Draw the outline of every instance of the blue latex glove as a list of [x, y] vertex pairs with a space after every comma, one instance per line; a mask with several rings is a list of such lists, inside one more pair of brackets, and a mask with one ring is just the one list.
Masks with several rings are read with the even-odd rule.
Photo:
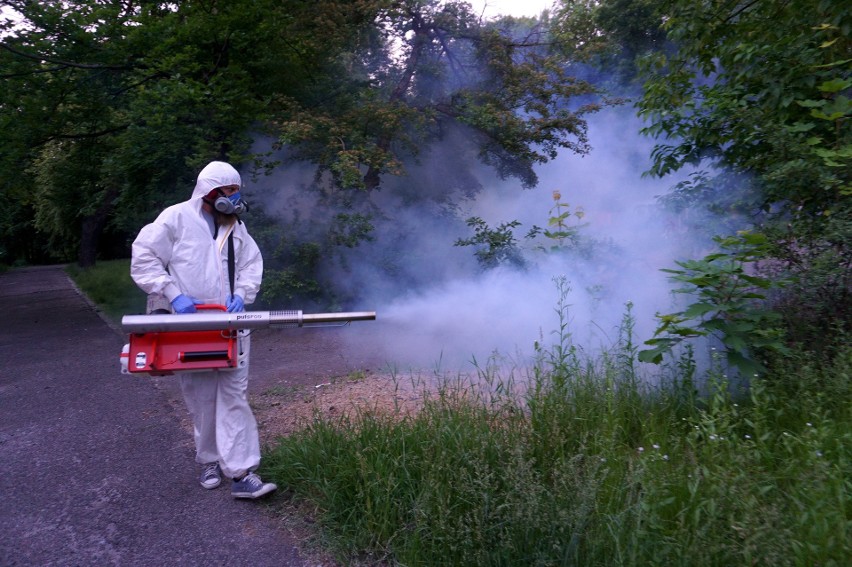
[[226, 302], [226, 307], [228, 312], [241, 312], [245, 311], [245, 307], [243, 298], [239, 295], [235, 295], [231, 296], [229, 295]]
[[193, 313], [197, 312], [195, 305], [203, 303], [201, 301], [186, 295], [182, 294], [176, 297], [171, 303], [175, 312], [180, 314]]

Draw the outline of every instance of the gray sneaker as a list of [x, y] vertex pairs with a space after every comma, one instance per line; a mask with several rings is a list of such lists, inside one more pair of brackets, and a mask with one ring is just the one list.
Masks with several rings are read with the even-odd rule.
[[216, 489], [221, 483], [222, 478], [221, 475], [221, 470], [217, 462], [205, 464], [200, 477], [200, 483], [203, 488], [208, 489]]
[[232, 495], [236, 498], [242, 498], [255, 499], [265, 495], [277, 489], [277, 485], [273, 483], [264, 483], [257, 474], [251, 472], [239, 480], [234, 480], [232, 486]]

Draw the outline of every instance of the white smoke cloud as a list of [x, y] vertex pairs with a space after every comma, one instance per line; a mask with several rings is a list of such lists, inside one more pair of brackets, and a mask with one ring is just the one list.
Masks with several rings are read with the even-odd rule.
[[[354, 348], [380, 349], [387, 362], [395, 366], [471, 370], [470, 361], [484, 362], [495, 351], [514, 359], [532, 355], [536, 340], [548, 347], [556, 340], [558, 291], [553, 279], [563, 275], [571, 290], [566, 298], [572, 341], [589, 352], [614, 342], [629, 301], [636, 319], [636, 343], [649, 339], [656, 325], [655, 313], [672, 310], [671, 286], [659, 268], [672, 267], [675, 259], [693, 255], [698, 243], [657, 206], [655, 196], [664, 194], [675, 181], [641, 178], [648, 165], [653, 141], [639, 136], [640, 121], [623, 109], [614, 109], [589, 117], [589, 138], [594, 149], [586, 156], [566, 154], [536, 170], [541, 180], [537, 189], [523, 190], [518, 182], [497, 180], [483, 173], [484, 189], [456, 221], [476, 214], [492, 227], [516, 219], [523, 224], [514, 232], [519, 241], [534, 224], [545, 228], [554, 202], [552, 192], [557, 189], [573, 211], [580, 206], [586, 215], [571, 222], [584, 225], [580, 234], [604, 244], [589, 258], [538, 251], [529, 246], [525, 254], [530, 263], [525, 270], [504, 268], [483, 272], [479, 270], [471, 247], [455, 247], [452, 242], [471, 233], [460, 221], [453, 226], [436, 220], [418, 209], [406, 209], [400, 202], [388, 207], [394, 196], [384, 193], [378, 197], [394, 222], [409, 226], [404, 242], [383, 240], [381, 230], [376, 242], [351, 251], [346, 258], [349, 269], [334, 276], [350, 290], [358, 290], [358, 309], [377, 310], [377, 322], [357, 335]], [[384, 268], [383, 254], [394, 248], [395, 269], [389, 272]], [[409, 261], [399, 261], [401, 250]], [[418, 283], [408, 290], [406, 282]]]

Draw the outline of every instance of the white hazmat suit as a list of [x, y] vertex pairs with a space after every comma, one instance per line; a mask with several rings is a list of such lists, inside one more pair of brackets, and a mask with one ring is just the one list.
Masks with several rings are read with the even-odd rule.
[[[246, 305], [253, 302], [259, 290], [263, 268], [262, 257], [257, 245], [241, 222], [219, 227], [214, 238], [213, 225], [202, 210], [203, 198], [214, 188], [241, 184], [240, 174], [230, 164], [214, 161], [207, 165], [199, 174], [191, 199], [166, 208], [151, 224], [144, 226], [132, 246], [131, 277], [145, 293], [162, 295], [170, 302], [182, 294], [206, 303], [225, 304], [230, 291], [227, 238], [233, 231], [234, 251], [234, 295], [241, 295]], [[230, 478], [239, 478], [257, 468], [260, 462], [260, 451], [257, 424], [247, 400], [248, 368], [247, 364], [237, 369], [182, 373], [179, 378], [184, 398], [193, 419], [197, 462], [202, 464], [218, 462], [223, 474]], [[243, 350], [249, 350], [249, 339], [247, 335], [241, 338]]]

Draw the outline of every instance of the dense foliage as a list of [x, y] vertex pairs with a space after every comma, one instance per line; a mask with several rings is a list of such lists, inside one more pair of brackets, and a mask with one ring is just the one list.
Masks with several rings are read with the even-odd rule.
[[[208, 159], [224, 159], [266, 172], [277, 165], [270, 154], [284, 147], [287, 159], [305, 161], [317, 167], [316, 188], [338, 206], [356, 209], [386, 177], [403, 174], [405, 163], [439, 141], [447, 145], [439, 185], [410, 187], [410, 195], [433, 200], [480, 190], [469, 169], [479, 161], [529, 187], [537, 182], [532, 166], [554, 158], [559, 149], [586, 151], [584, 114], [597, 108], [592, 98], [570, 105], [571, 98], [594, 93], [591, 85], [566, 75], [563, 66], [539, 43], [535, 21], [504, 20], [501, 25], [477, 19], [464, 2], [370, 0], [362, 2], [324, 1], [129, 3], [84, 0], [71, 2], [8, 2], [23, 19], [6, 23], [0, 51], [0, 121], [6, 134], [2, 143], [3, 191], [11, 205], [3, 212], [4, 262], [64, 260], [76, 252], [81, 264], [89, 265], [100, 255], [126, 253], [126, 240], [163, 205], [184, 197], [195, 173]], [[342, 225], [335, 233], [352, 233], [351, 219], [363, 224], [357, 209], [353, 215], [333, 218]], [[273, 142], [252, 151], [251, 142], [261, 133]], [[97, 238], [105, 230], [112, 235], [108, 245]], [[288, 242], [290, 250], [304, 243]]]
[[[852, 158], [852, 131], [850, 127], [852, 79], [850, 72], [852, 13], [838, 2], [795, 0], [748, 2], [667, 2], [667, 35], [676, 48], [669, 53], [655, 52], [648, 58], [644, 97], [639, 104], [640, 113], [651, 122], [645, 131], [661, 140], [654, 152], [652, 174], [661, 176], [685, 168], [694, 168], [690, 181], [681, 183], [666, 199], [673, 208], [705, 207], [726, 221], [730, 231], [749, 229], [763, 234], [772, 245], [750, 260], [746, 268], [789, 286], [772, 298], [785, 317], [784, 326], [789, 340], [812, 348], [842, 342], [851, 318], [852, 262], [849, 245], [852, 240], [850, 165]], [[765, 341], [766, 326], [749, 324], [751, 330], [739, 351], [758, 356]], [[766, 309], [766, 302], [752, 303], [752, 311]], [[688, 310], [673, 316], [696, 319]], [[700, 270], [694, 275], [711, 277], [711, 272]]]

